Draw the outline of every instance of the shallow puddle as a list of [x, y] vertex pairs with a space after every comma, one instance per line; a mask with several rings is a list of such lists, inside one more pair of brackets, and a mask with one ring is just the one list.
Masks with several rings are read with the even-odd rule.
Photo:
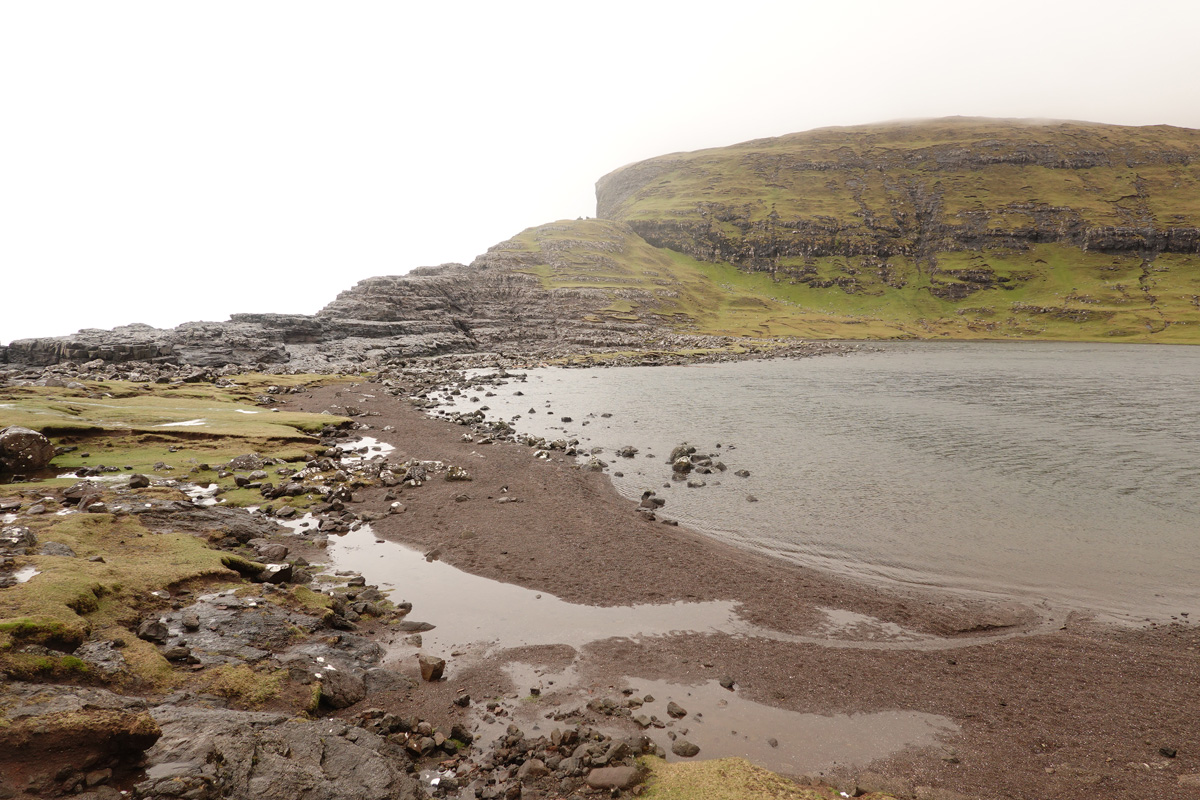
[[[603, 607], [572, 604], [552, 595], [468, 573], [394, 542], [379, 539], [368, 524], [346, 534], [328, 538], [328, 553], [332, 569], [361, 573], [369, 584], [376, 584], [395, 602], [410, 601], [414, 606], [410, 619], [428, 622], [437, 627], [422, 634], [423, 650], [445, 657], [455, 651], [483, 655], [495, 650], [530, 645], [565, 644], [577, 649], [591, 642], [613, 637], [632, 638], [686, 633], [718, 633], [841, 648], [938, 650], [960, 648], [1026, 634], [1026, 631], [949, 639], [921, 634], [872, 617], [836, 609], [824, 609], [828, 622], [810, 635], [787, 634], [751, 624], [738, 616], [732, 601], [678, 602], [667, 604]], [[282, 524], [298, 531], [314, 521], [307, 517]]]
[[[929, 747], [943, 744], [961, 729], [948, 717], [917, 712], [896, 710], [868, 713], [827, 715], [790, 711], [756, 703], [720, 686], [716, 680], [696, 686], [628, 677], [622, 681], [629, 694], [615, 691], [619, 687], [589, 688], [581, 680], [577, 661], [557, 671], [514, 660], [503, 668], [525, 700], [507, 704], [510, 714], [499, 715], [481, 714], [476, 738], [486, 747], [502, 735], [511, 721], [545, 735], [555, 724], [542, 719], [548, 705], [531, 696], [535, 691], [563, 710], [582, 706], [595, 697], [607, 697], [619, 704], [630, 704], [631, 718], [654, 721], [643, 732], [666, 752], [668, 761], [687, 760], [672, 753], [673, 736], [699, 746], [698, 759], [740, 757], [774, 771], [790, 775], [818, 775], [839, 767], [861, 767], [909, 747]], [[606, 733], [619, 736], [629, 734], [613, 724], [599, 726]], [[686, 713], [676, 720], [667, 710], [672, 701]]]
[[678, 632], [707, 632], [732, 631], [738, 625], [731, 601], [607, 607], [598, 607], [572, 604], [546, 593], [473, 575], [441, 562], [428, 560], [418, 552], [392, 542], [379, 540], [368, 525], [344, 535], [329, 537], [328, 551], [334, 569], [360, 572], [369, 583], [376, 584], [395, 601], [411, 601], [415, 607], [409, 618], [428, 621], [437, 627], [422, 634], [424, 651], [444, 656], [453, 651], [483, 645], [484, 649], [564, 643], [576, 648], [604, 638], [665, 635]]
[[345, 452], [341, 459], [343, 465], [349, 467], [354, 466], [365, 460], [369, 460], [377, 456], [387, 456], [396, 449], [393, 445], [375, 438], [364, 436], [349, 442], [343, 443], [340, 446]]
[[[667, 730], [700, 747], [699, 758], [742, 757], [776, 772], [794, 775], [823, 773], [840, 766], [863, 766], [909, 747], [930, 747], [959, 732], [958, 726], [946, 717], [910, 711], [888, 711], [869, 713], [825, 715], [788, 711], [750, 701], [712, 681], [696, 686], [628, 678], [627, 683], [637, 697], [651, 696], [655, 698], [633, 713], [656, 717], [668, 726], [663, 729], [651, 728], [646, 732], [667, 751], [667, 760], [683, 760], [671, 753]], [[673, 720], [667, 713], [667, 704], [673, 701], [688, 713], [682, 718]]]

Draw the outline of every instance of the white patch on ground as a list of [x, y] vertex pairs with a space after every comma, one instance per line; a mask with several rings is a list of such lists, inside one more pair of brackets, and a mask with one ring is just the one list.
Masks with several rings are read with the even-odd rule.
[[920, 634], [906, 629], [895, 623], [886, 622], [870, 616], [842, 609], [820, 608], [821, 612], [826, 615], [826, 620], [820, 627], [821, 632], [833, 638], [842, 638], [863, 641], [909, 641], [926, 638]]
[[[372, 437], [362, 437], [356, 440], [341, 444], [342, 451], [350, 451], [341, 460], [344, 466], [352, 466], [377, 456], [386, 456], [395, 450], [395, 446]], [[359, 452], [365, 448], [367, 452]]]
[[95, 476], [90, 476], [85, 478], [81, 478], [74, 472], [67, 472], [55, 476], [59, 479], [67, 479], [78, 478], [81, 480], [108, 483], [117, 483], [126, 482], [130, 479], [128, 474], [111, 474]]
[[216, 505], [219, 501], [215, 496], [220, 484], [212, 483], [205, 485], [186, 485], [180, 487], [183, 492], [192, 498], [193, 503], [197, 505], [208, 506]]
[[28, 582], [31, 578], [42, 573], [33, 566], [28, 566], [14, 573], [14, 577], [17, 582], [20, 583]]
[[154, 427], [186, 427], [203, 426], [208, 424], [206, 419], [201, 418], [197, 419], [168, 423], [164, 423]]

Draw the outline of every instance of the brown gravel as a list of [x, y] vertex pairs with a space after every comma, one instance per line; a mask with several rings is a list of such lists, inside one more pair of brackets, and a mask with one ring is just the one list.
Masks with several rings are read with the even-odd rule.
[[[572, 602], [606, 606], [677, 600], [732, 600], [740, 603], [743, 618], [780, 631], [811, 635], [824, 607], [846, 609], [961, 642], [953, 649], [867, 649], [720, 635], [686, 634], [648, 641], [608, 640], [584, 648], [585, 670], [595, 683], [624, 676], [694, 682], [732, 674], [746, 697], [784, 709], [823, 714], [905, 709], [947, 716], [961, 727], [961, 737], [936, 750], [911, 751], [869, 766], [912, 795], [934, 797], [938, 791], [980, 798], [1200, 798], [1200, 782], [1189, 786], [1187, 776], [1200, 775], [1200, 635], [1190, 624], [1138, 630], [1110, 629], [1073, 617], [1049, 626], [1031, 609], [987, 605], [947, 595], [887, 590], [777, 561], [644, 516], [614, 490], [605, 475], [577, 469], [570, 458], [537, 461], [523, 445], [478, 445], [461, 439], [466, 429], [427, 417], [403, 400], [389, 397], [380, 386], [324, 387], [288, 400], [291, 408], [317, 412], [351, 403], [378, 415], [362, 417], [372, 435], [397, 446], [391, 460], [440, 460], [469, 469], [471, 482], [432, 480], [399, 496], [408, 510], [375, 523], [376, 532], [423, 550], [440, 548], [440, 559], [472, 573], [544, 591]], [[426, 712], [444, 709], [452, 698], [449, 688], [432, 689], [418, 702]], [[489, 691], [503, 681], [476, 668], [468, 678], [481, 691]], [[384, 507], [381, 489], [362, 491], [364, 508]], [[1173, 759], [1160, 754], [1160, 747], [1178, 751]], [[423, 614], [436, 624], [435, 608]], [[497, 503], [505, 495], [522, 502]]]

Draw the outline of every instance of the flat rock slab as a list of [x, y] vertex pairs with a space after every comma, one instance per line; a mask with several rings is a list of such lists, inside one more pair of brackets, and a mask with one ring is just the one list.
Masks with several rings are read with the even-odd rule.
[[300, 796], [310, 800], [414, 800], [421, 797], [417, 780], [403, 770], [408, 761], [398, 746], [373, 733], [335, 719], [310, 721], [291, 719], [279, 714], [161, 705], [152, 711], [163, 733], [160, 741], [147, 752], [146, 780], [136, 787], [142, 796], [195, 791], [197, 797], [237, 800], [293, 800]]
[[[320, 620], [313, 616], [287, 610], [265, 601], [222, 593], [203, 597], [194, 604], [163, 616], [168, 635], [160, 641], [171, 646], [187, 646], [199, 663], [206, 665], [260, 661], [273, 651], [287, 648], [293, 643], [296, 632], [307, 634], [320, 628]], [[198, 627], [192, 627], [198, 621]]]

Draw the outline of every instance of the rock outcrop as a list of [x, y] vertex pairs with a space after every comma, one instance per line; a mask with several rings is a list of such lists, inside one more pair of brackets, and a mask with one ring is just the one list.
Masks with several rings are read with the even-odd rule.
[[172, 329], [157, 329], [140, 323], [109, 330], [87, 329], [70, 336], [17, 340], [0, 349], [0, 362], [29, 367], [97, 361], [114, 364], [161, 363], [201, 367], [282, 365], [317, 370], [358, 365], [386, 359], [517, 348], [524, 351], [567, 346], [632, 346], [662, 327], [637, 319], [618, 319], [604, 312], [614, 301], [610, 292], [584, 287], [547, 287], [535, 272], [557, 270], [555, 252], [538, 246], [518, 249], [511, 241], [493, 247], [470, 265], [454, 264], [420, 268], [402, 276], [384, 276], [368, 279], [345, 291], [314, 316], [275, 314], [233, 314], [228, 322], [189, 322]]

